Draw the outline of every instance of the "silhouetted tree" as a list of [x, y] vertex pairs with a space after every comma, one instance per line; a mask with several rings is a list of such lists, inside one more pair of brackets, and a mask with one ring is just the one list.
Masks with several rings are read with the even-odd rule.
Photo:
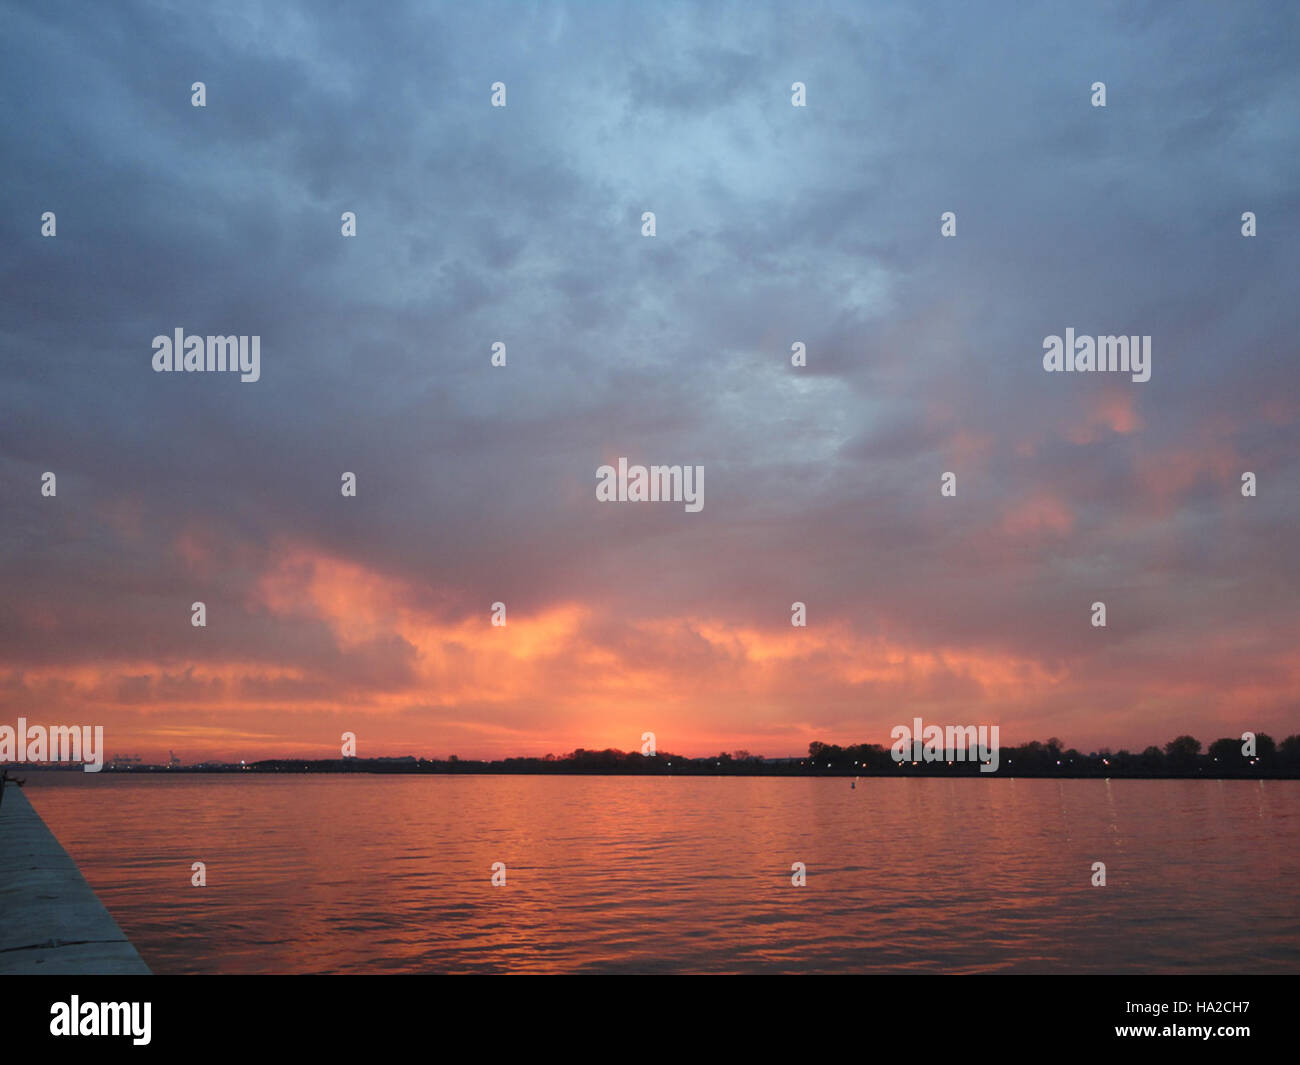
[[1184, 770], [1194, 767], [1201, 748], [1200, 741], [1189, 735], [1182, 735], [1169, 742], [1165, 748], [1165, 755], [1172, 767]]
[[1213, 742], [1208, 749], [1208, 754], [1221, 765], [1236, 766], [1243, 762], [1241, 751], [1242, 742], [1234, 738], [1222, 738]]
[[1147, 772], [1157, 772], [1164, 768], [1165, 762], [1164, 752], [1158, 747], [1153, 745], [1147, 747], [1140, 756], [1139, 763], [1142, 769]]

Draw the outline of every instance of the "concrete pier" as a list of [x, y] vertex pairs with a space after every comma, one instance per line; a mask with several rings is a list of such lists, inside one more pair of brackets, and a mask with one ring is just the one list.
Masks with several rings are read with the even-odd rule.
[[149, 974], [148, 967], [95, 894], [67, 852], [49, 830], [18, 786], [7, 784], [0, 805], [0, 974]]

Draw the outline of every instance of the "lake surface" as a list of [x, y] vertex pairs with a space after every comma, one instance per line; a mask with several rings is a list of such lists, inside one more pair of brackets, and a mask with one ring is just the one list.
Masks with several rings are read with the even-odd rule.
[[[862, 779], [853, 791], [847, 779], [459, 776], [130, 776], [29, 772], [26, 793], [155, 972], [878, 972], [1300, 972], [1300, 782]], [[206, 862], [207, 887], [190, 885], [194, 861]], [[791, 886], [793, 862], [806, 863], [807, 886]], [[1095, 861], [1106, 864], [1107, 887], [1090, 886]], [[506, 863], [506, 886], [490, 884], [494, 862]]]

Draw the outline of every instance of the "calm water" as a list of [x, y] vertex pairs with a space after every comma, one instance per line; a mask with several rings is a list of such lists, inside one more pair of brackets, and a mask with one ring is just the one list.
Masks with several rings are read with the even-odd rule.
[[[28, 773], [30, 798], [155, 972], [596, 971], [1091, 971], [1300, 972], [1300, 782], [932, 780], [801, 779], [554, 777], [131, 777]], [[207, 887], [191, 887], [191, 862], [207, 862]], [[1106, 862], [1108, 887], [1090, 887], [1091, 864]], [[791, 862], [807, 864], [807, 887], [791, 886]], [[506, 862], [508, 885], [492, 887], [491, 866]]]

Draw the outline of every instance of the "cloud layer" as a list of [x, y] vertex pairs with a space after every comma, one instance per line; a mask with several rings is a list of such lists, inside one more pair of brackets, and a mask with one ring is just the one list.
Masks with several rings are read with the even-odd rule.
[[[1300, 728], [1295, 500], [1300, 489], [1295, 293], [1300, 129], [1297, 12], [1269, 4], [1099, 7], [747, 4], [707, 5], [239, 6], [187, 14], [155, 5], [48, 5], [0, 13], [3, 336], [0, 401], [0, 704], [4, 717], [105, 723], [110, 749], [199, 758], [336, 752], [343, 728], [358, 732], [361, 752], [482, 755], [638, 745], [646, 729], [671, 751], [797, 753], [811, 740], [883, 742], [896, 721], [999, 722], [1007, 742], [1054, 735], [1082, 748]], [[174, 331], [262, 336], [262, 380], [151, 372], [151, 338]], [[705, 509], [596, 502], [595, 470], [618, 459], [706, 466]], [[1042, 339], [1065, 331], [1152, 335], [1153, 378], [1043, 373]], [[958, 236], [939, 237], [940, 212], [957, 212]], [[41, 212], [57, 212], [58, 237], [40, 237]], [[957, 473], [957, 498], [939, 498], [942, 472]], [[357, 212], [357, 238], [340, 237], [341, 212]], [[358, 474], [358, 498], [340, 496], [341, 472]], [[790, 626], [791, 602], [808, 604], [808, 628]], [[508, 107], [489, 107], [492, 82], [507, 83]], [[1259, 476], [1258, 498], [1240, 496], [1244, 470]], [[39, 495], [44, 470], [58, 474], [57, 498]], [[1107, 603], [1107, 629], [1088, 624], [1095, 600]], [[489, 625], [492, 602], [507, 603], [507, 627]], [[189, 625], [195, 600], [207, 604], [208, 628]], [[1257, 213], [1259, 236], [1239, 235], [1245, 210]], [[190, 83], [202, 80], [208, 107], [190, 107]], [[1089, 106], [1096, 80], [1107, 82], [1108, 107]], [[807, 108], [790, 106], [792, 82], [807, 84]], [[489, 365], [495, 340], [508, 344], [507, 367]], [[807, 368], [789, 365], [793, 342], [807, 344]], [[642, 211], [656, 212], [657, 236], [640, 236]]]

